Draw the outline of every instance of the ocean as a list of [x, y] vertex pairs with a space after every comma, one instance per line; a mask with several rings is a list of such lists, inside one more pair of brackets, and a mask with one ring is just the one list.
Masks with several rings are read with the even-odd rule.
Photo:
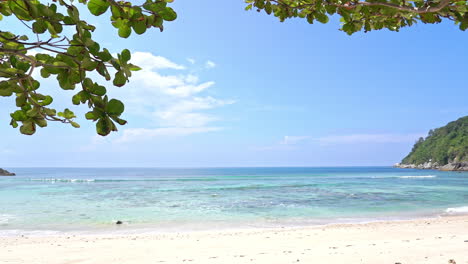
[[[6, 168], [16, 173], [16, 177], [0, 177], [0, 235], [37, 234], [51, 234], [67, 232], [131, 232], [152, 231], [156, 232], [246, 228], [293, 227], [339, 223], [348, 223], [419, 218], [468, 213], [468, 172], [446, 172], [426, 170], [399, 169], [388, 167], [336, 167], [324, 168], [279, 167], [275, 168]], [[116, 221], [122, 221], [123, 225], [115, 225]]]

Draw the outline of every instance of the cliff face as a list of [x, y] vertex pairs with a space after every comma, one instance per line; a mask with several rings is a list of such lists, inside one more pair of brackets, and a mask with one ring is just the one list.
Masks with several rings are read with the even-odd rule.
[[11, 173], [7, 171], [0, 168], [0, 176], [15, 176], [15, 173]]
[[468, 115], [450, 123], [445, 126], [429, 131], [427, 138], [420, 138], [415, 144], [411, 152], [399, 163], [395, 164], [395, 167], [404, 168], [429, 169], [449, 170], [468, 171]]

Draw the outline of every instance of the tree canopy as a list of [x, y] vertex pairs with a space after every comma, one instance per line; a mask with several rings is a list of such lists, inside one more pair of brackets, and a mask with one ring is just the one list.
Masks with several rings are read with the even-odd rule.
[[366, 32], [386, 28], [393, 31], [399, 31], [400, 28], [410, 26], [418, 22], [429, 23], [439, 23], [444, 19], [452, 20], [463, 31], [468, 28], [468, 8], [466, 0], [415, 0], [411, 1], [403, 0], [369, 0], [365, 1], [353, 0], [246, 0], [247, 5], [246, 10], [254, 8], [258, 11], [264, 10], [268, 14], [272, 14], [283, 21], [289, 18], [297, 17], [306, 19], [311, 25], [316, 21], [323, 23], [327, 23], [331, 15], [339, 15], [342, 23], [341, 30], [350, 35], [356, 32], [363, 30]]
[[[21, 22], [26, 33], [0, 29], [0, 97], [15, 97], [18, 109], [11, 114], [11, 126], [18, 128], [22, 134], [33, 135], [38, 127], [46, 127], [49, 121], [56, 121], [70, 124], [74, 127], [80, 127], [75, 121], [76, 116], [69, 108], [59, 112], [51, 106], [53, 99], [50, 95], [40, 93], [40, 82], [32, 75], [39, 71], [42, 78], [55, 77], [61, 89], [78, 91], [72, 98], [72, 103], [76, 105], [85, 104], [91, 110], [84, 116], [89, 120], [95, 121], [97, 133], [104, 136], [117, 129], [117, 125], [123, 125], [127, 122], [121, 118], [125, 106], [120, 100], [108, 98], [106, 85], [93, 80], [91, 73], [97, 73], [117, 87], [124, 86], [129, 80], [133, 71], [139, 71], [139, 67], [130, 63], [131, 53], [126, 49], [115, 55], [93, 39], [94, 26], [81, 19], [80, 12], [87, 9], [93, 16], [107, 15], [120, 38], [128, 38], [132, 33], [143, 34], [149, 29], [156, 28], [162, 31], [165, 21], [174, 21], [177, 17], [176, 13], [168, 4], [174, 0], [144, 0], [138, 5], [128, 1], [102, 0], [3, 0], [0, 3], [0, 20], [10, 17]], [[304, 18], [310, 23], [316, 21], [327, 23], [331, 15], [337, 15], [341, 17], [343, 31], [350, 34], [363, 30], [368, 31], [386, 28], [395, 31], [420, 21], [424, 23], [439, 23], [445, 18], [454, 21], [462, 31], [468, 27], [467, 0], [458, 1], [450, 0], [432, 1], [380, 0], [354, 1], [340, 0], [246, 0], [246, 10], [256, 9], [278, 17], [281, 21], [295, 17]], [[68, 35], [64, 33], [64, 28], [69, 28], [72, 34]]]
[[[11, 114], [11, 126], [18, 127], [21, 133], [29, 135], [36, 133], [37, 127], [46, 127], [49, 121], [57, 121], [70, 124], [76, 128], [80, 125], [74, 121], [75, 115], [69, 108], [59, 112], [50, 106], [53, 101], [52, 96], [39, 93], [40, 83], [32, 74], [38, 70], [43, 78], [55, 77], [63, 90], [79, 90], [71, 99], [74, 105], [85, 104], [91, 109], [86, 114], [86, 119], [96, 121], [97, 133], [104, 136], [117, 129], [116, 124], [123, 125], [127, 122], [120, 117], [124, 110], [124, 105], [119, 99], [108, 99], [106, 87], [91, 78], [90, 73], [96, 72], [115, 86], [124, 86], [132, 75], [132, 71], [138, 71], [139, 67], [130, 63], [131, 53], [127, 48], [115, 56], [93, 39], [94, 26], [81, 19], [78, 4], [86, 5], [90, 13], [98, 17], [107, 13], [120, 38], [128, 38], [132, 33], [143, 34], [149, 28], [159, 28], [162, 32], [164, 21], [174, 21], [177, 16], [173, 9], [166, 4], [173, 0], [146, 0], [142, 5], [135, 5], [129, 2], [110, 0], [80, 0], [75, 4], [70, 0], [41, 1], [37, 0], [9, 0], [0, 2], [0, 18], [14, 16], [24, 25], [27, 33], [0, 30], [0, 96], [8, 97], [15, 96], [18, 109]], [[64, 34], [65, 26], [75, 31], [70, 37]]]

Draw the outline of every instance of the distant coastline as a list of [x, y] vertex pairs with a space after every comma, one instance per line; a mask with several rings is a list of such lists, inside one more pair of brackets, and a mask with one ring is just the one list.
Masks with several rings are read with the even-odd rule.
[[6, 170], [0, 168], [0, 176], [15, 176], [15, 173], [12, 173]]
[[433, 162], [425, 162], [427, 163], [417, 164], [407, 164], [397, 163], [392, 166], [396, 168], [411, 169], [422, 169], [431, 170], [450, 171], [468, 171], [468, 162], [457, 162], [449, 163], [445, 165], [440, 166], [437, 162], [431, 163]]

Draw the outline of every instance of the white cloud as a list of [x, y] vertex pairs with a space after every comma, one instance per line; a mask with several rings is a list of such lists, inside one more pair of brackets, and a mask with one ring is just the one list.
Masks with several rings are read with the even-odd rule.
[[132, 82], [139, 82], [143, 85], [138, 89], [148, 90], [152, 93], [162, 93], [166, 95], [169, 95], [181, 97], [188, 97], [195, 94], [199, 93], [207, 89], [215, 84], [213, 81], [198, 83], [198, 77], [192, 74], [184, 75], [162, 75], [157, 72], [152, 71], [148, 70], [143, 70], [135, 73], [133, 79], [132, 77]]
[[157, 111], [153, 114], [159, 119], [160, 123], [166, 126], [189, 127], [201, 127], [206, 125], [211, 122], [218, 120], [216, 117], [204, 113], [194, 112], [196, 111], [212, 109], [218, 107], [234, 103], [234, 100], [222, 100], [216, 99], [212, 97], [193, 97], [193, 98], [181, 100], [176, 104], [170, 106], [160, 111]]
[[214, 61], [209, 60], [207, 62], [206, 60], [205, 67], [206, 68], [208, 69], [216, 67], [216, 63], [212, 62]]
[[335, 135], [320, 137], [314, 139], [321, 144], [327, 145], [332, 144], [345, 144], [368, 143], [392, 143], [411, 142], [415, 141], [418, 137], [425, 136], [422, 134], [353, 134], [349, 135]]
[[137, 65], [147, 71], [163, 69], [172, 69], [181, 70], [185, 69], [185, 66], [179, 65], [171, 61], [164, 57], [160, 56], [155, 56], [152, 54], [148, 52], [135, 52], [133, 53], [132, 54], [131, 63]]
[[310, 138], [309, 136], [284, 136], [283, 140], [280, 143], [280, 144], [285, 145], [293, 145], [297, 144], [302, 141], [306, 140]]
[[[177, 64], [163, 57], [155, 56], [150, 53], [134, 52], [132, 56], [132, 62], [144, 68], [140, 71], [134, 72], [130, 83], [122, 89], [113, 90], [117, 98], [121, 97], [125, 101], [127, 113], [140, 116], [149, 125], [138, 128], [126, 129], [120, 132], [121, 137], [113, 141], [121, 143], [139, 139], [140, 137], [149, 138], [160, 136], [183, 136], [195, 133], [200, 133], [220, 130], [223, 128], [212, 124], [223, 119], [214, 113], [209, 113], [205, 111], [213, 111], [217, 108], [235, 103], [235, 101], [216, 98], [203, 94], [209, 89], [215, 85], [215, 81], [200, 81], [199, 76]], [[175, 75], [159, 73], [158, 69], [168, 68], [180, 70], [180, 74]]]
[[199, 80], [198, 76], [191, 74], [190, 74], [186, 76], [185, 80], [187, 83], [194, 84], [199, 82]]
[[195, 64], [196, 60], [195, 62], [195, 59], [191, 58], [187, 58], [187, 61], [191, 63], [191, 64]]

